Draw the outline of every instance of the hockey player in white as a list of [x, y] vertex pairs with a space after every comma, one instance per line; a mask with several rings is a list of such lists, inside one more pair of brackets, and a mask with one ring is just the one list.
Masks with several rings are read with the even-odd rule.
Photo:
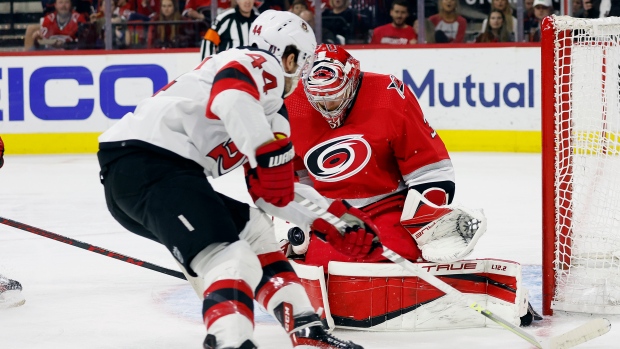
[[[4, 308], [15, 307], [25, 304], [25, 299], [21, 293], [22, 287], [18, 281], [10, 279], [0, 274], [0, 309]], [[2, 138], [0, 138], [0, 169], [4, 164], [4, 144]]]
[[[187, 274], [198, 292], [204, 295], [203, 316], [207, 331], [204, 348], [256, 348], [253, 336], [253, 299], [257, 300], [277, 318], [289, 334], [294, 348], [361, 349], [359, 345], [333, 337], [325, 331], [296, 274], [275, 241], [272, 219], [259, 210], [215, 192], [206, 178], [224, 175], [245, 164], [249, 194], [257, 201], [279, 209], [289, 204], [294, 198], [293, 148], [289, 139], [290, 130], [282, 96], [287, 96], [294, 90], [301, 68], [312, 58], [316, 43], [313, 31], [307, 23], [290, 12], [265, 11], [253, 23], [250, 41], [253, 47], [234, 48], [207, 58], [196, 68], [172, 81], [153, 96], [142, 101], [133, 113], [129, 113], [101, 136], [98, 156], [108, 209], [117, 221], [132, 232], [164, 244]], [[373, 235], [359, 227], [350, 234], [363, 237]]]

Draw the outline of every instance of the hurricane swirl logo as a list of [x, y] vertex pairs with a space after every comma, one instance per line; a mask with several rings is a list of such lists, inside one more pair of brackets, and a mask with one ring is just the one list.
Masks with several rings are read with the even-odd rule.
[[304, 161], [307, 169], [318, 181], [327, 182], [336, 182], [350, 177], [361, 171], [369, 161], [371, 154], [371, 148], [369, 144], [363, 137], [363, 135], [348, 135], [328, 140], [321, 143], [309, 150], [305, 156]]

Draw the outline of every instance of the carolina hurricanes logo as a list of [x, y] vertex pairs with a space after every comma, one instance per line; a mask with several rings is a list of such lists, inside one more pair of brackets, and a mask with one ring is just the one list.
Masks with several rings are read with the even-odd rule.
[[218, 166], [218, 173], [220, 176], [234, 169], [240, 165], [244, 162], [246, 158], [243, 154], [239, 152], [236, 146], [230, 138], [228, 140], [212, 149], [206, 156], [209, 157], [216, 161]]
[[305, 156], [304, 162], [308, 170], [318, 181], [327, 182], [336, 182], [350, 177], [361, 171], [369, 161], [371, 154], [371, 148], [369, 144], [363, 137], [363, 135], [348, 135], [329, 140], [321, 143], [309, 150]]
[[395, 89], [401, 97], [403, 99], [405, 99], [404, 90], [404, 86], [403, 82], [396, 78], [394, 75], [390, 75], [391, 81], [392, 82], [388, 85], [387, 89]]

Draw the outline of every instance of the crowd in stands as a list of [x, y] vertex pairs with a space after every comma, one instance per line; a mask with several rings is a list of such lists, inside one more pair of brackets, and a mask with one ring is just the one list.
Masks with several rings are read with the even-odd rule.
[[[413, 0], [321, 0], [321, 8], [317, 10], [311, 0], [201, 0], [110, 0], [113, 48], [169, 48], [202, 47], [203, 56], [244, 44], [251, 24], [258, 14], [268, 9], [294, 12], [314, 27], [316, 15], [321, 14], [321, 42], [337, 44], [365, 44], [408, 45], [420, 43], [486, 43], [524, 41], [529, 42], [540, 41], [540, 21], [546, 16], [558, 12], [559, 4], [556, 0], [523, 0], [523, 34], [517, 35], [518, 19], [515, 0], [488, 0], [488, 7], [484, 13], [479, 10], [477, 18], [465, 17], [459, 8], [469, 5], [463, 0], [434, 0], [435, 7], [425, 7], [424, 40], [418, 38], [417, 2]], [[42, 0], [42, 10], [40, 23], [28, 25], [24, 38], [24, 50], [88, 48], [104, 48], [106, 11], [103, 0]], [[572, 0], [573, 17], [590, 18], [620, 15], [620, 1], [604, 0]], [[217, 1], [217, 14], [211, 17], [211, 1]]]

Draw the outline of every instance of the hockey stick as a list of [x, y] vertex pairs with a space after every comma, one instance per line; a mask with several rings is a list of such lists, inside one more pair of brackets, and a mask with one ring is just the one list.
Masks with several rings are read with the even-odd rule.
[[181, 279], [186, 280], [186, 278], [182, 272], [169, 269], [144, 261], [121, 254], [99, 247], [57, 234], [6, 218], [0, 217], [0, 223], [19, 229], [26, 231], [54, 240], [70, 245], [74, 246], [128, 263], [175, 277]]
[[[473, 310], [527, 341], [531, 344], [540, 349], [546, 348], [551, 349], [568, 349], [600, 336], [610, 331], [611, 325], [607, 319], [601, 318], [592, 320], [576, 328], [561, 335], [557, 336], [551, 338], [547, 346], [543, 346], [537, 338], [521, 329], [521, 328], [494, 314], [477, 303], [466, 298], [466, 295], [446, 283], [434, 275], [425, 271], [421, 268], [384, 246], [382, 255], [402, 267], [421, 279], [445, 293], [446, 295], [453, 296]], [[348, 224], [344, 221], [296, 193], [294, 201], [340, 229]]]

